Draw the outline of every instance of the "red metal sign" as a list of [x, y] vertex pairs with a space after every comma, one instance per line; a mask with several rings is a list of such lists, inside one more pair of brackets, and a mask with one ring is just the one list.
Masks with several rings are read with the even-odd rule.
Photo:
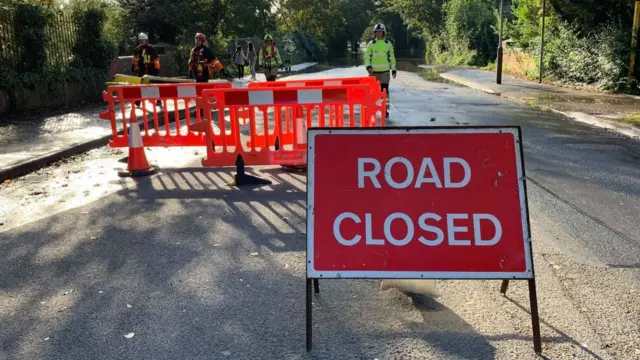
[[533, 277], [520, 132], [519, 127], [458, 127], [454, 128], [315, 129], [309, 129], [307, 249], [307, 277], [312, 278], [388, 278], [529, 279]]

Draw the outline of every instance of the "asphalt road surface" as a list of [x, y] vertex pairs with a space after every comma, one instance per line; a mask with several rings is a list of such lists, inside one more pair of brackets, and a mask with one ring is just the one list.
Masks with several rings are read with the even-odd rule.
[[[163, 169], [159, 175], [139, 180], [119, 179], [113, 168], [126, 166], [117, 162], [123, 151], [103, 148], [58, 163], [0, 187], [0, 359], [511, 359], [534, 359], [526, 284], [513, 283], [506, 298], [498, 294], [498, 281], [438, 281], [441, 298], [409, 297], [395, 290], [380, 292], [378, 280], [321, 280], [321, 294], [314, 299], [314, 349], [310, 355], [305, 352], [305, 175], [268, 168], [253, 169], [273, 180], [273, 185], [255, 189], [228, 188], [233, 171], [201, 168], [202, 149], [153, 149], [146, 154]], [[640, 142], [565, 119], [554, 114], [450, 84], [423, 81], [417, 74], [401, 72], [391, 86], [391, 126], [444, 125], [521, 125], [523, 132], [544, 355], [553, 359], [640, 359], [640, 200]], [[306, 76], [345, 76], [362, 74], [362, 67]]]

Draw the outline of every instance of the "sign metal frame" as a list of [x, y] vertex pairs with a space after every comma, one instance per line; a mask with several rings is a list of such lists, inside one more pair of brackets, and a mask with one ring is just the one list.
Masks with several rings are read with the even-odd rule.
[[[467, 126], [463, 127], [399, 127], [377, 128], [308, 128], [308, 137], [307, 219], [306, 280], [306, 346], [308, 353], [312, 348], [312, 304], [313, 294], [320, 295], [319, 278], [336, 279], [340, 278], [357, 279], [430, 279], [481, 280], [503, 280], [500, 291], [505, 297], [509, 284], [509, 280], [526, 280], [528, 284], [530, 301], [534, 348], [535, 354], [540, 354], [542, 350], [536, 288], [528, 204], [521, 128], [517, 126]], [[314, 195], [315, 154], [316, 148], [315, 137], [319, 135], [332, 134], [338, 136], [342, 134], [392, 135], [403, 134], [440, 134], [501, 133], [509, 132], [514, 135], [519, 193], [520, 211], [522, 226], [526, 266], [526, 270], [520, 273], [496, 272], [432, 272], [424, 271], [418, 272], [396, 271], [316, 271], [313, 267], [314, 221]]]

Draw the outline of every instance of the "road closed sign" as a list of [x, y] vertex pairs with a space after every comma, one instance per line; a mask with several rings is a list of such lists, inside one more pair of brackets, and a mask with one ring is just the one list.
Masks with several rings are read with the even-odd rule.
[[400, 278], [473, 279], [531, 279], [533, 275], [520, 131], [519, 127], [458, 127], [449, 128], [310, 129], [308, 143], [307, 277], [312, 278]]

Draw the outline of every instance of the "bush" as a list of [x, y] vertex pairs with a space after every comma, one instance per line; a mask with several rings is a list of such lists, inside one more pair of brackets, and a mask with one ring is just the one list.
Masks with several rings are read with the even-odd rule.
[[60, 23], [61, 14], [40, 6], [22, 3], [16, 5], [14, 22], [15, 34], [16, 41], [21, 45], [19, 57], [15, 59], [16, 66], [10, 67], [0, 73], [0, 83], [10, 96], [11, 111], [20, 112], [37, 105], [47, 108], [70, 104], [71, 101], [91, 101], [100, 99], [100, 90], [104, 85], [112, 58], [115, 54], [115, 48], [103, 39], [102, 30], [105, 18], [104, 9], [97, 7], [80, 9], [76, 7], [73, 11], [73, 18], [77, 26], [75, 43], [72, 50], [72, 61], [67, 60], [67, 56], [49, 52], [62, 57], [63, 61], [47, 61], [47, 50], [59, 50], [58, 38], [51, 40], [48, 36], [46, 29]]
[[428, 63], [436, 63], [456, 65], [475, 65], [484, 66], [495, 59], [498, 39], [493, 29], [495, 18], [493, 10], [494, 1], [490, 0], [451, 0], [444, 5], [445, 26], [441, 33], [428, 41], [426, 59]]
[[282, 39], [278, 45], [280, 47], [281, 55], [285, 57], [285, 53], [290, 58], [292, 63], [298, 63], [308, 61], [322, 62], [322, 61], [326, 60], [326, 52], [323, 48], [313, 36], [306, 32], [297, 30], [286, 34], [285, 34], [280, 37]]
[[104, 40], [116, 47], [119, 55], [130, 55], [132, 47], [134, 44], [131, 40], [133, 39], [134, 31], [133, 26], [126, 21], [125, 12], [119, 7], [114, 5], [104, 8], [106, 19], [104, 25]]
[[99, 8], [91, 8], [87, 9], [74, 9], [73, 14], [74, 21], [77, 23], [77, 32], [76, 43], [73, 50], [75, 55], [72, 63], [72, 67], [77, 68], [83, 68], [108, 69], [111, 63], [112, 58], [117, 54], [117, 50], [114, 45], [108, 43], [103, 36], [103, 30], [105, 19], [105, 13], [103, 9]]
[[47, 19], [44, 8], [36, 5], [23, 3], [18, 5], [16, 9], [15, 20], [15, 27], [17, 43], [21, 45], [20, 63], [18, 67], [20, 71], [36, 72], [43, 72], [46, 62], [46, 37], [45, 28], [47, 23]]
[[545, 51], [547, 55], [545, 59], [547, 73], [550, 77], [571, 83], [593, 85], [600, 89], [609, 91], [614, 89], [617, 82], [624, 77], [628, 69], [629, 48], [627, 44], [628, 38], [627, 31], [617, 24], [609, 23], [584, 36], [580, 36], [576, 28], [566, 24], [560, 24], [557, 30], [552, 33]]

